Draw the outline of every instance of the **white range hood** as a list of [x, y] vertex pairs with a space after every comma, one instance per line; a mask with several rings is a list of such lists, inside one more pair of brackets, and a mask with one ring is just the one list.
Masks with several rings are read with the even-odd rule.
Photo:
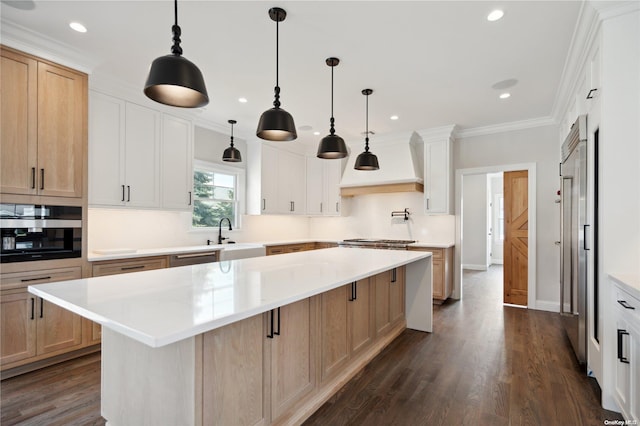
[[363, 151], [364, 143], [356, 144], [350, 144], [351, 151], [342, 178], [340, 186], [341, 190], [341, 196], [346, 197], [357, 195], [376, 193], [405, 192], [423, 192], [424, 150], [424, 144], [422, 138], [415, 132], [404, 134], [398, 134], [384, 138], [370, 137], [370, 151], [376, 155], [381, 169], [373, 171], [354, 170], [355, 159]]

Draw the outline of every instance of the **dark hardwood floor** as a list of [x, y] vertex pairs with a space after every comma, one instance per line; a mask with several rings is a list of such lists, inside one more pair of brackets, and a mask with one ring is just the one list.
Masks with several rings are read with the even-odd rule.
[[[434, 333], [424, 333], [407, 330], [315, 413], [305, 424], [310, 425], [552, 425], [602, 425], [605, 419], [622, 419], [618, 414], [600, 409], [598, 385], [580, 371], [562, 329], [558, 314], [502, 306], [501, 268], [492, 267], [488, 273], [465, 272], [464, 300], [434, 307]], [[82, 358], [2, 381], [0, 386], [1, 425], [104, 425], [99, 406], [100, 384], [100, 355], [89, 355]]]
[[502, 306], [502, 271], [500, 266], [494, 266], [487, 272], [464, 271], [464, 300], [447, 302], [440, 306], [434, 306], [434, 333], [430, 334], [407, 330], [316, 412], [305, 425], [532, 425], [602, 425], [605, 419], [622, 419], [619, 414], [600, 409], [599, 389], [594, 379], [587, 378], [580, 370], [563, 331], [558, 314]]

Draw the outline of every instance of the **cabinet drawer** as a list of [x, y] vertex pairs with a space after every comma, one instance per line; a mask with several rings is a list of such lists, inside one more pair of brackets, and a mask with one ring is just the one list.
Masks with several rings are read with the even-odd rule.
[[206, 263], [217, 262], [218, 258], [218, 251], [211, 251], [207, 252], [189, 253], [176, 254], [169, 256], [169, 267], [186, 266]]
[[69, 268], [51, 269], [12, 273], [0, 274], [0, 289], [3, 290], [16, 289], [25, 287], [29, 285], [41, 284], [51, 282], [63, 281], [77, 279], [81, 278], [81, 267], [71, 267]]
[[149, 257], [141, 259], [131, 260], [106, 261], [104, 262], [94, 263], [92, 271], [94, 277], [119, 274], [152, 270], [166, 268], [167, 266], [167, 262], [166, 257], [162, 256], [160, 257]]
[[615, 301], [619, 312], [629, 315], [627, 318], [635, 322], [637, 326], [640, 326], [640, 300], [639, 300], [621, 288], [617, 286], [615, 288]]
[[287, 253], [286, 246], [269, 246], [267, 247], [266, 248], [266, 256]]
[[436, 259], [440, 260], [443, 259], [444, 255], [444, 253], [443, 255], [445, 249], [440, 248], [420, 247], [409, 247], [409, 250], [414, 251], [421, 251], [432, 252], [432, 257], [435, 261]]

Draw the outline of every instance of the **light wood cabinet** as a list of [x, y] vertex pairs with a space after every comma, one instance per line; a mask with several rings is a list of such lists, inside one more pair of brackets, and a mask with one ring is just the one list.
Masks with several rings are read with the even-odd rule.
[[405, 317], [405, 276], [404, 267], [400, 267], [378, 274], [371, 278], [374, 286], [375, 314], [375, 331], [378, 336], [383, 335], [393, 328], [394, 325]]
[[320, 328], [321, 332], [320, 342], [321, 350], [321, 380], [325, 381], [344, 369], [349, 362], [373, 343], [375, 336], [373, 324], [374, 302], [372, 289], [369, 277], [322, 294], [320, 300], [321, 322]]
[[277, 331], [272, 338], [268, 339], [271, 377], [270, 385], [271, 401], [271, 417], [273, 424], [290, 409], [303, 402], [305, 398], [311, 394], [316, 385], [316, 358], [317, 346], [316, 331], [318, 326], [316, 320], [316, 298], [308, 298], [282, 307], [273, 311], [269, 315], [277, 316], [274, 322]]
[[433, 287], [433, 303], [440, 304], [450, 297], [453, 290], [454, 247], [442, 248], [420, 247], [409, 247], [409, 250], [420, 251], [427, 251], [432, 252], [433, 279], [432, 283]]
[[264, 352], [265, 348], [264, 321], [265, 315], [258, 315], [204, 334], [202, 341], [202, 373], [203, 377], [202, 398], [202, 425], [232, 425], [245, 426], [262, 425], [267, 423], [267, 413], [265, 409], [265, 382], [269, 377], [264, 370]]
[[0, 330], [2, 342], [2, 354], [0, 361], [2, 371], [30, 362], [78, 349], [84, 346], [82, 336], [82, 317], [28, 293], [26, 288], [28, 285], [76, 279], [81, 278], [81, 269], [77, 267], [32, 271], [21, 273], [9, 273], [1, 275], [0, 297], [2, 306]]
[[405, 318], [405, 293], [406, 289], [405, 274], [405, 267], [400, 267], [398, 268], [394, 268], [391, 272], [391, 276], [389, 292], [389, 314], [391, 323], [394, 324]]
[[2, 89], [2, 125], [0, 146], [2, 154], [0, 161], [3, 193], [81, 198], [83, 194], [83, 171], [87, 136], [87, 75], [4, 47], [1, 49], [2, 59], [1, 85]]
[[284, 244], [276, 245], [272, 245], [266, 246], [266, 255], [272, 255], [290, 253], [312, 250], [316, 249], [316, 243], [312, 242], [310, 243]]
[[155, 257], [147, 257], [135, 259], [130, 259], [116, 260], [93, 262], [93, 277], [121, 274], [167, 268], [167, 258], [164, 256], [157, 256]]

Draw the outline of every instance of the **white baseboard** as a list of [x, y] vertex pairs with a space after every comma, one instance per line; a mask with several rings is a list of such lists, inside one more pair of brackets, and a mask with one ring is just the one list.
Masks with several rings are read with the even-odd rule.
[[498, 259], [493, 259], [492, 257], [491, 262], [492, 264], [496, 264], [503, 265], [503, 260], [502, 258]]
[[472, 270], [485, 271], [488, 269], [486, 265], [472, 264], [463, 264], [462, 267], [464, 269]]
[[555, 312], [559, 312], [560, 310], [560, 306], [559, 302], [545, 301], [541, 300], [537, 300], [535, 306], [533, 309], [544, 311]]

